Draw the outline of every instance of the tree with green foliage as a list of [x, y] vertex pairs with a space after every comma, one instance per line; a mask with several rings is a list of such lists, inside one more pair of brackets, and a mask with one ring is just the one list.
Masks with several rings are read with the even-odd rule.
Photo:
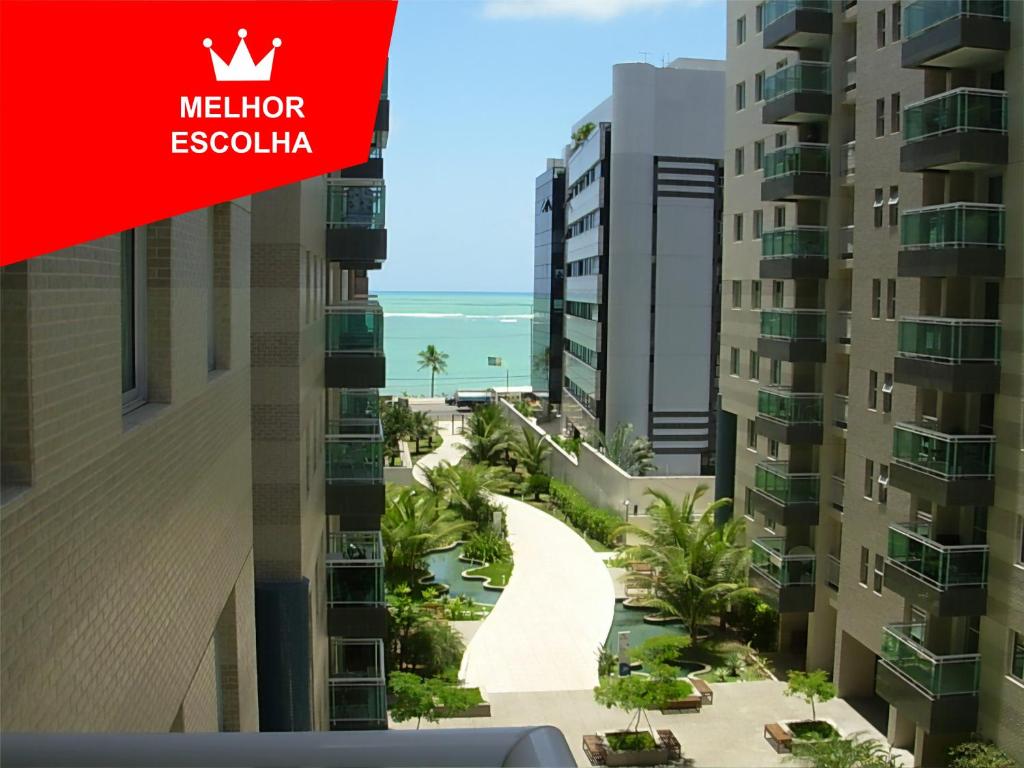
[[743, 541], [743, 523], [734, 519], [720, 526], [715, 523], [715, 510], [731, 502], [724, 498], [712, 503], [697, 517], [695, 504], [707, 491], [706, 486], [700, 486], [691, 494], [686, 494], [678, 505], [667, 493], [650, 490], [646, 493], [655, 499], [648, 509], [652, 524], [650, 531], [632, 524], [620, 527], [619, 532], [630, 535], [641, 543], [625, 549], [624, 556], [631, 561], [645, 563], [650, 566], [650, 573], [634, 573], [629, 578], [630, 585], [648, 590], [651, 594], [648, 604], [666, 616], [682, 619], [687, 625], [692, 643], [697, 643], [699, 626], [734, 600], [754, 590], [745, 583], [749, 552]]
[[675, 666], [682, 660], [682, 654], [684, 650], [690, 647], [692, 643], [690, 637], [679, 635], [656, 635], [643, 642], [634, 652], [635, 658], [642, 663], [645, 669], [651, 666]]
[[676, 677], [674, 670], [663, 665], [654, 665], [646, 675], [613, 676], [603, 677], [594, 691], [595, 700], [608, 708], [616, 708], [624, 710], [631, 714], [626, 730], [638, 732], [648, 709], [662, 709], [670, 702], [684, 699], [692, 693], [693, 689], [689, 682]]
[[467, 420], [462, 434], [466, 442], [459, 446], [473, 464], [497, 465], [502, 463], [513, 445], [511, 428], [499, 405], [493, 403], [477, 407]]
[[450, 509], [465, 520], [472, 522], [480, 529], [491, 527], [498, 506], [492, 498], [492, 494], [505, 492], [508, 488], [508, 471], [501, 467], [495, 467], [482, 464], [448, 466], [444, 474], [445, 493]]
[[794, 740], [791, 747], [792, 753], [789, 760], [816, 768], [899, 768], [900, 762], [890, 749], [872, 739], [866, 739], [855, 734], [848, 739], [837, 735], [827, 738]]
[[384, 548], [385, 570], [389, 583], [410, 583], [425, 571], [425, 558], [430, 551], [454, 542], [464, 533], [472, 529], [473, 525], [451, 510], [438, 506], [436, 498], [431, 493], [410, 487], [390, 487], [388, 491], [384, 514], [381, 519], [381, 532]]
[[461, 636], [452, 629], [449, 623], [435, 617], [427, 608], [424, 602], [414, 599], [409, 584], [400, 584], [390, 589], [386, 597], [388, 608], [388, 668], [397, 671], [415, 671], [426, 677], [443, 675], [458, 667], [466, 648]]
[[416, 448], [416, 452], [419, 453], [421, 440], [431, 440], [435, 433], [436, 429], [434, 421], [428, 413], [423, 411], [414, 411], [412, 415], [409, 432], [411, 438], [415, 440]]
[[417, 731], [424, 717], [428, 722], [438, 722], [441, 717], [452, 716], [468, 709], [480, 700], [477, 691], [461, 687], [456, 680], [441, 677], [423, 678], [415, 674], [404, 672], [393, 672], [389, 675], [390, 713], [392, 719], [397, 722], [403, 722], [415, 718]]
[[486, 529], [472, 534], [463, 546], [463, 556], [467, 558], [481, 562], [492, 563], [510, 560], [512, 555], [511, 548], [506, 539], [497, 532], [491, 529]]
[[598, 674], [600, 678], [613, 675], [617, 672], [618, 666], [618, 657], [606, 645], [600, 644], [597, 648], [595, 655], [597, 660]]
[[788, 686], [783, 693], [787, 696], [796, 696], [805, 700], [810, 704], [812, 711], [812, 720], [816, 720], [816, 703], [823, 703], [835, 697], [837, 693], [836, 686], [829, 679], [828, 673], [824, 670], [819, 669], [808, 672], [794, 671], [789, 672]]
[[541, 501], [541, 494], [549, 493], [551, 478], [547, 475], [540, 473], [535, 473], [528, 476], [524, 490], [524, 494], [532, 494], [534, 501]]
[[396, 457], [400, 456], [400, 441], [407, 438], [413, 430], [414, 416], [406, 401], [402, 400], [396, 400], [391, 402], [383, 401], [381, 409], [381, 422], [385, 455], [391, 459], [393, 465]]
[[1016, 763], [1010, 756], [992, 742], [975, 736], [973, 740], [959, 744], [949, 749], [948, 754], [951, 759], [949, 768], [1015, 768]]
[[632, 424], [620, 423], [610, 437], [595, 429], [587, 434], [586, 441], [629, 475], [634, 476], [643, 476], [652, 474], [656, 469], [654, 462], [655, 453], [652, 444], [645, 438], [636, 434]]
[[435, 388], [435, 375], [447, 373], [447, 362], [449, 355], [441, 351], [434, 344], [429, 344], [426, 348], [418, 353], [419, 365], [418, 370], [429, 369], [431, 373], [431, 386], [430, 395], [433, 399]]
[[527, 427], [522, 427], [522, 436], [512, 444], [512, 450], [518, 461], [518, 464], [524, 468], [528, 475], [540, 474], [544, 473], [545, 467], [551, 448], [544, 436]]

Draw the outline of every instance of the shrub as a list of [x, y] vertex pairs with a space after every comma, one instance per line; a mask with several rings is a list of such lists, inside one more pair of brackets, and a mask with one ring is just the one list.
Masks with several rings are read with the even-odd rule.
[[975, 740], [965, 742], [951, 748], [948, 753], [951, 759], [950, 768], [1014, 768], [1015, 764], [1013, 759], [993, 743], [975, 737]]
[[774, 649], [777, 639], [779, 617], [777, 610], [756, 594], [747, 594], [738, 598], [733, 607], [733, 622], [745, 640], [758, 650], [767, 651]]
[[635, 657], [643, 663], [646, 668], [652, 664], [675, 665], [681, 661], [682, 652], [692, 644], [689, 637], [681, 635], [656, 635], [643, 642], [636, 650]]
[[511, 549], [507, 541], [498, 533], [490, 529], [486, 529], [473, 534], [463, 546], [463, 556], [473, 560], [490, 563], [511, 559]]
[[555, 479], [550, 479], [549, 490], [552, 505], [572, 526], [585, 535], [607, 546], [615, 546], [616, 532], [622, 525], [621, 517], [612, 511], [593, 507], [589, 503], [581, 493], [571, 486]]
[[580, 438], [565, 438], [557, 435], [552, 438], [562, 449], [573, 456], [578, 457], [581, 442]]
[[638, 751], [651, 750], [655, 749], [657, 745], [649, 732], [634, 732], [612, 733], [607, 734], [608, 745], [614, 751]]

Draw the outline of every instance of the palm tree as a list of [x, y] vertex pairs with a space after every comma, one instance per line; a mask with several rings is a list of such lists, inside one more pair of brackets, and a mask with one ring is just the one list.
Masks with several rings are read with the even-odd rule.
[[381, 524], [381, 532], [385, 556], [386, 574], [392, 583], [410, 583], [425, 567], [424, 559], [429, 551], [451, 543], [462, 533], [472, 528], [472, 524], [460, 518], [455, 512], [438, 506], [436, 499], [430, 494], [406, 487], [389, 494]]
[[489, 496], [494, 493], [500, 493], [508, 489], [507, 469], [480, 464], [451, 466], [446, 470], [444, 481], [449, 508], [466, 520], [471, 521], [481, 528], [489, 528], [496, 506]]
[[743, 527], [741, 521], [731, 520], [721, 527], [715, 523], [714, 511], [732, 502], [728, 499], [718, 499], [697, 517], [695, 504], [707, 491], [706, 486], [700, 486], [691, 494], [686, 494], [678, 505], [664, 492], [646, 491], [654, 500], [647, 510], [653, 522], [650, 532], [632, 524], [620, 528], [641, 542], [625, 550], [625, 557], [651, 566], [650, 573], [636, 573], [630, 576], [630, 585], [648, 589], [653, 594], [648, 604], [665, 615], [681, 619], [687, 624], [692, 642], [697, 642], [699, 626], [729, 602], [756, 590], [746, 585], [746, 573], [750, 550], [741, 542]]
[[628, 474], [635, 476], [644, 476], [653, 473], [656, 467], [653, 461], [655, 453], [651, 443], [645, 438], [634, 433], [632, 424], [620, 423], [609, 438], [599, 430], [593, 430], [587, 434], [586, 441], [601, 452]]
[[431, 397], [434, 397], [434, 383], [436, 374], [442, 374], [447, 372], [447, 362], [449, 355], [437, 349], [435, 345], [429, 344], [426, 349], [418, 353], [420, 363], [419, 370], [429, 368], [431, 372]]
[[494, 465], [500, 463], [512, 445], [510, 427], [499, 406], [495, 404], [489, 404], [476, 409], [467, 421], [463, 433], [466, 443], [460, 447], [472, 463]]
[[411, 435], [416, 443], [416, 452], [419, 453], [421, 439], [428, 439], [432, 438], [435, 430], [434, 421], [428, 413], [421, 411], [417, 411], [412, 414], [410, 428], [411, 426]]
[[527, 471], [528, 475], [543, 474], [544, 466], [551, 449], [545, 438], [527, 427], [522, 427], [522, 439], [512, 443], [512, 450], [518, 462]]

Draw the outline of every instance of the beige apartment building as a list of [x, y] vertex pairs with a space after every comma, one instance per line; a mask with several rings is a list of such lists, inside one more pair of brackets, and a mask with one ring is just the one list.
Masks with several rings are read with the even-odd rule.
[[721, 372], [722, 407], [735, 437], [734, 512], [746, 518], [753, 559], [751, 578], [780, 607], [780, 646], [803, 656], [808, 667], [832, 670], [841, 696], [861, 702], [893, 744], [913, 750], [919, 765], [943, 764], [949, 746], [977, 731], [1024, 761], [1024, 449], [1022, 405], [1024, 306], [1024, 3], [989, 0], [878, 2], [863, 0], [737, 0], [728, 4], [726, 155]]

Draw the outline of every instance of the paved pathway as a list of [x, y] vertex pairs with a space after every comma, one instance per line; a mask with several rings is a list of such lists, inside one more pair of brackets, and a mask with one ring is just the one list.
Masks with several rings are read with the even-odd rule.
[[[459, 675], [470, 685], [481, 687], [487, 694], [590, 689], [597, 683], [596, 650], [605, 640], [613, 618], [614, 588], [608, 569], [582, 538], [561, 522], [530, 504], [504, 496], [495, 497], [504, 506], [515, 565], [512, 576], [497, 605], [470, 640]], [[461, 455], [456, 446], [462, 439], [442, 429], [443, 445], [423, 459], [413, 473], [421, 477], [420, 465], [435, 466], [442, 461], [457, 462]]]

